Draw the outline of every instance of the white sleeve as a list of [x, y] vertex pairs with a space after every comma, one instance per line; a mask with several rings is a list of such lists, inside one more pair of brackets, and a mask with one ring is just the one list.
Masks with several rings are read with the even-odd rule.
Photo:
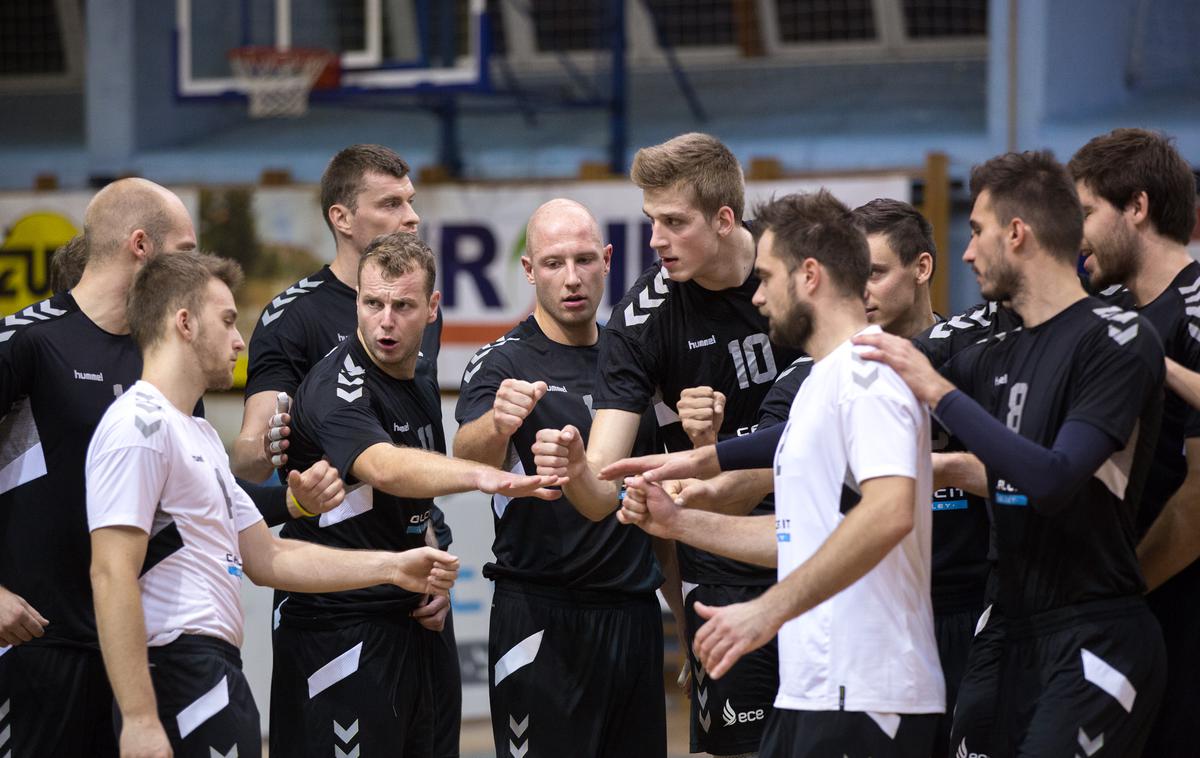
[[227, 485], [230, 489], [235, 529], [239, 533], [259, 521], [263, 520], [262, 515], [250, 497], [226, 470], [226, 477]]
[[136, 445], [89, 452], [86, 468], [86, 490], [88, 525], [90, 531], [109, 526], [132, 526], [150, 533], [156, 509], [161, 497], [168, 473], [167, 457], [160, 451], [149, 447]]
[[888, 476], [899, 476], [916, 479], [918, 474], [917, 459], [919, 445], [917, 436], [922, 428], [920, 418], [921, 410], [909, 391], [906, 397], [885, 387], [877, 387], [856, 394], [842, 404], [841, 410], [847, 448], [846, 453], [851, 472], [858, 483], [871, 479]]

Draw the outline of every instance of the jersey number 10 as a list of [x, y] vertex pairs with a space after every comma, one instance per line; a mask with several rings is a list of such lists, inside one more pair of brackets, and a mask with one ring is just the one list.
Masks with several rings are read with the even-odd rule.
[[768, 337], [763, 333], [755, 333], [740, 341], [736, 339], [729, 342], [727, 346], [735, 365], [739, 387], [748, 390], [750, 383], [761, 384], [772, 382], [777, 374], [776, 364]]

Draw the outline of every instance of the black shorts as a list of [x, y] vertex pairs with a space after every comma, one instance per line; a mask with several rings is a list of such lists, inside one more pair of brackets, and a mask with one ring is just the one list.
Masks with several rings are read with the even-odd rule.
[[431, 650], [437, 637], [406, 616], [391, 622], [378, 619], [329, 628], [305, 628], [285, 617], [274, 631], [271, 700], [270, 754], [276, 756], [326, 758], [335, 754], [402, 755], [408, 758], [432, 758], [435, 750]]
[[460, 665], [453, 624], [453, 609], [447, 614], [444, 628], [440, 633], [422, 629], [423, 633], [430, 637], [429, 647], [434, 708], [434, 758], [459, 758], [462, 709], [462, 685]]
[[[231, 643], [211, 637], [196, 635], [184, 635], [168, 645], [148, 648], [151, 679], [157, 702], [158, 714], [176, 758], [208, 758], [236, 756], [240, 758], [255, 758], [261, 755], [261, 730], [259, 713], [244, 675], [238, 650]], [[120, 713], [113, 708], [115, 728], [120, 731]]]
[[1196, 683], [1200, 670], [1200, 603], [1200, 562], [1195, 562], [1146, 597], [1149, 605], [1161, 627], [1169, 664], [1163, 700], [1144, 752], [1145, 756], [1166, 756], [1177, 754], [1183, 745], [1189, 746], [1184, 752], [1200, 752], [1200, 746], [1194, 746], [1196, 720], [1200, 712], [1200, 686]]
[[706, 752], [718, 756], [737, 755], [757, 750], [761, 740], [765, 723], [771, 712], [779, 687], [779, 676], [777, 643], [774, 639], [763, 647], [744, 656], [719, 680], [711, 680], [692, 652], [694, 637], [702, 621], [695, 612], [693, 605], [696, 601], [712, 606], [723, 606], [754, 600], [769, 588], [764, 586], [685, 585], [689, 590], [684, 599], [689, 660], [692, 667], [691, 727], [691, 752]]
[[831, 758], [838, 755], [847, 758], [927, 758], [931, 756], [939, 714], [900, 715], [894, 714], [873, 715], [861, 712], [841, 711], [804, 711], [776, 708], [769, 717], [765, 727], [758, 758]]
[[665, 696], [664, 692], [662, 615], [655, 594], [625, 595], [608, 592], [572, 591], [501, 580], [496, 583], [490, 618], [489, 647], [489, 691], [496, 755], [530, 758], [660, 758], [666, 754]]
[[9, 649], [0, 656], [0, 737], [0, 756], [15, 758], [76, 758], [81, 757], [116, 758], [118, 750], [112, 719], [113, 698], [99, 650], [32, 643], [27, 643]]
[[934, 616], [935, 636], [945, 684], [946, 712], [938, 717], [933, 755], [941, 757], [949, 754], [949, 743], [951, 724], [960, 684], [966, 670], [968, 656], [977, 623], [983, 609], [979, 608]]
[[1139, 756], [1148, 737], [1162, 697], [1166, 673], [1166, 658], [1159, 626], [1140, 597], [1090, 602], [1041, 614], [1033, 621], [999, 620], [990, 635], [986, 626], [972, 647], [967, 672], [961, 685], [951, 738], [951, 749], [962, 755], [983, 755], [994, 758], [1019, 755], [1030, 758], [1093, 754], [1102, 743], [1105, 755]]

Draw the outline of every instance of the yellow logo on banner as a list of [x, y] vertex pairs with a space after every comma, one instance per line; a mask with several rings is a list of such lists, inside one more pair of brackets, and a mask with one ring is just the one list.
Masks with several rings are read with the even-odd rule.
[[53, 252], [77, 234], [77, 229], [65, 215], [52, 212], [39, 212], [23, 216], [10, 227], [0, 247], [0, 314], [11, 314], [28, 305], [50, 296], [49, 264]]

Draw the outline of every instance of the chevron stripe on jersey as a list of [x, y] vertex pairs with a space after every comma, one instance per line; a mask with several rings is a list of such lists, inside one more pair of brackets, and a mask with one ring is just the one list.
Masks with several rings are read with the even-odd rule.
[[465, 368], [462, 382], [465, 384], [469, 383], [482, 366], [482, 360], [493, 350], [509, 342], [515, 342], [521, 339], [517, 337], [502, 336], [497, 340], [480, 348], [469, 361], [467, 367]]
[[997, 303], [991, 302], [969, 312], [953, 316], [949, 319], [936, 324], [929, 333], [929, 337], [933, 339], [944, 339], [952, 336], [954, 330], [967, 330], [985, 328], [991, 325], [991, 320], [997, 310]]
[[67, 314], [66, 310], [56, 308], [52, 306], [50, 300], [43, 300], [5, 318], [0, 326], [0, 343], [8, 341], [13, 335], [23, 327], [39, 322], [48, 320]]
[[1193, 339], [1200, 343], [1200, 277], [1197, 277], [1191, 284], [1179, 287], [1178, 291], [1184, 298], [1188, 332]]
[[311, 281], [307, 278], [303, 278], [273, 299], [265, 308], [261, 317], [261, 322], [264, 327], [280, 317], [289, 303], [293, 302], [296, 298], [309, 293], [325, 282], [319, 281]]
[[629, 326], [637, 326], [647, 321], [650, 316], [649, 312], [662, 304], [665, 300], [668, 293], [667, 282], [667, 272], [664, 267], [636, 297], [631, 300], [623, 312], [625, 324]]
[[338, 397], [347, 402], [352, 402], [360, 398], [363, 394], [364, 374], [366, 369], [356, 364], [348, 354], [343, 361], [343, 370], [338, 373], [338, 384], [353, 388], [348, 390], [338, 386], [336, 390]]

